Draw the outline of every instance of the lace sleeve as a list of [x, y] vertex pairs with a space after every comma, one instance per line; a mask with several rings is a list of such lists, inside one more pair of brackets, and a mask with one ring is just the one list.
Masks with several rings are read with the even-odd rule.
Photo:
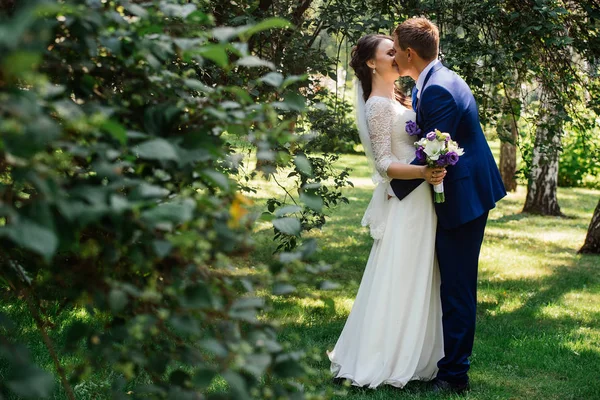
[[382, 177], [387, 178], [387, 169], [392, 162], [398, 161], [391, 151], [391, 141], [395, 111], [392, 103], [389, 99], [375, 97], [370, 99], [366, 105], [366, 111], [369, 133], [376, 169]]

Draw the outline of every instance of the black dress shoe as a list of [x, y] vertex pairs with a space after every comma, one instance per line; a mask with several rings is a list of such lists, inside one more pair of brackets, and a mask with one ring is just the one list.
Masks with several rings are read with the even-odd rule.
[[346, 378], [336, 377], [331, 379], [334, 385], [344, 386], [345, 384]]
[[435, 393], [449, 393], [462, 394], [470, 390], [470, 386], [468, 382], [464, 383], [453, 383], [436, 378], [433, 382], [432, 387], [432, 391]]

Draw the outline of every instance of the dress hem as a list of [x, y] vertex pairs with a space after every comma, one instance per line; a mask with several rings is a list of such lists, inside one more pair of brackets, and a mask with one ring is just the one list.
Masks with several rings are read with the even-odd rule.
[[[335, 362], [330, 358], [331, 364], [330, 370], [331, 370], [334, 379], [339, 378], [343, 379], [347, 379], [351, 381], [352, 386], [362, 387], [364, 388], [375, 389], [383, 385], [387, 385], [402, 389], [410, 382], [415, 381], [422, 381], [426, 382], [434, 380], [437, 372], [428, 377], [421, 376], [415, 375], [408, 379], [399, 379], [390, 378], [386, 379], [379, 383], [375, 385], [367, 384], [364, 385], [357, 382], [351, 374], [347, 373], [338, 375], [341, 369], [341, 365]], [[331, 353], [327, 351], [328, 355]]]

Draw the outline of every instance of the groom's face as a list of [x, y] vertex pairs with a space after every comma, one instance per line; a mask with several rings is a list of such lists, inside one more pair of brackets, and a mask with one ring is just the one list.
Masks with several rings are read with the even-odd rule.
[[402, 50], [399, 44], [397, 36], [395, 36], [394, 39], [395, 59], [398, 66], [399, 72], [401, 76], [409, 76], [409, 67], [410, 65], [408, 61], [408, 50]]

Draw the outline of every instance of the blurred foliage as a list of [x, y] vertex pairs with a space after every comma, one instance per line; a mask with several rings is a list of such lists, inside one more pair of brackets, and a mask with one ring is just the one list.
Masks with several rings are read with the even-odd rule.
[[565, 136], [563, 143], [559, 166], [558, 184], [563, 187], [577, 187], [600, 188], [600, 140], [598, 134], [581, 134], [576, 132]]
[[316, 94], [315, 100], [320, 102], [310, 109], [306, 117], [310, 126], [311, 131], [315, 134], [315, 138], [308, 144], [313, 151], [318, 151], [338, 153], [352, 153], [356, 144], [360, 143], [359, 136], [354, 117], [354, 107], [350, 104], [339, 97], [335, 94], [323, 89]]
[[[54, 362], [55, 378], [35, 365], [24, 346], [18, 343], [17, 329], [6, 314], [0, 315], [0, 362], [4, 369], [0, 395], [39, 398], [51, 396], [57, 379], [66, 398], [75, 398], [74, 387], [79, 388], [97, 371], [113, 371], [109, 384], [97, 386], [96, 398], [183, 399], [318, 398], [325, 394], [311, 393], [311, 370], [306, 369], [301, 348], [291, 351], [278, 341], [275, 327], [257, 316], [269, 304], [255, 293], [260, 290], [279, 292], [278, 277], [296, 273], [309, 277], [328, 267], [303, 263], [316, 251], [316, 242], [301, 240], [301, 220], [281, 212], [272, 220], [274, 229], [296, 238], [300, 250], [291, 257], [276, 257], [260, 277], [237, 273], [235, 261], [253, 252], [252, 228], [259, 215], [249, 211], [251, 201], [242, 194], [237, 183], [240, 158], [224, 137], [238, 137], [256, 147], [257, 172], [269, 176], [274, 169], [292, 165], [299, 174], [300, 199], [311, 209], [319, 211], [333, 201], [320, 182], [331, 176], [330, 157], [306, 157], [301, 150], [307, 139], [292, 129], [306, 107], [300, 91], [306, 76], [287, 74], [252, 50], [265, 34], [276, 31], [283, 37], [294, 31], [289, 21], [277, 18], [242, 20], [230, 27], [219, 22], [221, 15], [207, 5], [173, 1], [55, 1], [30, 0], [5, 7], [0, 26], [0, 245], [0, 283], [4, 302], [25, 303]], [[83, 309], [96, 324], [85, 319], [64, 327], [65, 343], [53, 343], [48, 332], [53, 326], [49, 309], [65, 313]], [[346, 173], [337, 184], [343, 186]]]

